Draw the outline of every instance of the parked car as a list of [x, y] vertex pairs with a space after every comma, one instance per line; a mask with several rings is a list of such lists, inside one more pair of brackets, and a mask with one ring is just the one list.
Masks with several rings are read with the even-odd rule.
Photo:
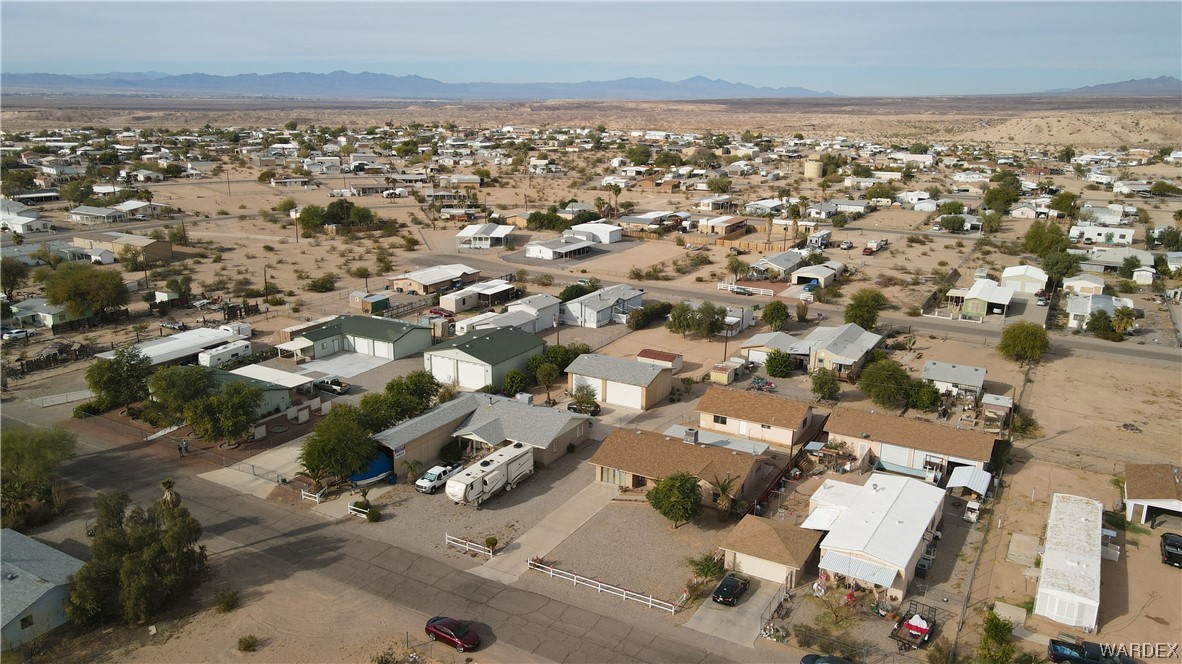
[[819, 285], [815, 282], [810, 282], [804, 285], [803, 292], [810, 293], [814, 291]]
[[327, 376], [316, 380], [314, 385], [315, 389], [326, 392], [338, 395], [347, 394], [351, 386], [334, 376]]
[[843, 250], [849, 250], [854, 248], [853, 242], [847, 240], [843, 241], [839, 244], [839, 248]]
[[738, 286], [733, 289], [733, 293], [737, 295], [752, 296], [754, 295], [754, 291], [746, 287]]
[[10, 329], [4, 332], [0, 338], [5, 341], [14, 340], [32, 337], [34, 333], [32, 330], [16, 328], [18, 329]]
[[480, 637], [464, 622], [443, 616], [437, 616], [428, 620], [425, 627], [425, 633], [430, 640], [443, 642], [454, 647], [460, 652], [472, 651], [478, 648], [480, 644]]
[[1063, 662], [1071, 664], [1135, 664], [1133, 659], [1104, 652], [1099, 644], [1087, 641], [1076, 643], [1054, 639], [1050, 639], [1047, 648], [1047, 656], [1050, 661], [1058, 663]]
[[446, 310], [439, 307], [434, 307], [429, 310], [430, 315], [431, 314], [449, 318], [453, 318], [454, 314], [451, 312]]
[[1174, 533], [1163, 533], [1160, 538], [1160, 549], [1163, 563], [1178, 567], [1182, 567], [1182, 535]]
[[735, 572], [731, 572], [726, 575], [715, 589], [712, 596], [712, 600], [717, 603], [730, 606], [735, 606], [738, 600], [749, 587], [749, 579]]
[[601, 411], [601, 406], [596, 402], [592, 402], [591, 406], [585, 408], [576, 402], [572, 401], [567, 406], [568, 411], [594, 416], [598, 416]]
[[178, 330], [178, 331], [187, 329], [187, 326], [184, 322], [175, 320], [167, 320], [160, 323], [160, 327], [169, 329]]
[[941, 225], [937, 224], [932, 226], [931, 231], [934, 232], [940, 232], [943, 230]]
[[852, 662], [833, 655], [808, 654], [803, 657], [800, 664], [852, 664]]

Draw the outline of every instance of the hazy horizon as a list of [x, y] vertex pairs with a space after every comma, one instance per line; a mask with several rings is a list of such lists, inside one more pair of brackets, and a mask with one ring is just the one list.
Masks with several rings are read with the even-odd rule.
[[0, 2], [3, 73], [95, 74], [117, 72], [199, 73], [221, 75], [343, 71], [422, 76], [448, 83], [572, 83], [637, 77], [677, 81], [697, 76], [762, 87], [797, 87], [849, 96], [897, 96], [1001, 94], [1066, 89], [1165, 75], [1182, 78], [1182, 2], [1030, 2], [640, 3], [373, 2], [369, 3], [13, 2]]

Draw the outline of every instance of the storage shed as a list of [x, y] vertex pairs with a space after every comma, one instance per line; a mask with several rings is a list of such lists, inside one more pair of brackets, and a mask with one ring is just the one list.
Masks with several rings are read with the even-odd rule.
[[1053, 497], [1051, 510], [1047, 526], [1038, 592], [1033, 612], [1063, 624], [1091, 631], [1096, 628], [1101, 584], [1101, 548], [1103, 504], [1097, 501], [1073, 495], [1056, 493]]

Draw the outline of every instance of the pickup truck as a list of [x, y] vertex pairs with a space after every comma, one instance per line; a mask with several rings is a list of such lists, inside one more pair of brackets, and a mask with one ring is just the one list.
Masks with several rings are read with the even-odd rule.
[[314, 386], [317, 390], [331, 393], [337, 395], [347, 394], [351, 386], [334, 376], [326, 376], [315, 381]]
[[415, 482], [415, 489], [421, 493], [432, 494], [439, 488], [445, 486], [448, 480], [459, 473], [464, 469], [463, 465], [459, 463], [452, 463], [434, 466]]
[[1109, 652], [1105, 652], [1099, 644], [1092, 642], [1084, 641], [1078, 644], [1050, 638], [1047, 648], [1047, 656], [1050, 661], [1058, 663], [1063, 662], [1074, 664], [1134, 664], [1134, 660]]

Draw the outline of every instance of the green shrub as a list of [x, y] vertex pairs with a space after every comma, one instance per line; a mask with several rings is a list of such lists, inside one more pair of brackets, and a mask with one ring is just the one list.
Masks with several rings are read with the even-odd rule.
[[815, 639], [813, 631], [804, 625], [799, 624], [793, 625], [792, 630], [798, 645], [803, 648], [809, 648], [815, 643]]
[[574, 454], [577, 450], [577, 446], [572, 442], [573, 443], [568, 443], [566, 450], [568, 454]]
[[257, 650], [259, 643], [259, 638], [252, 634], [248, 634], [239, 638], [237, 644], [238, 650], [242, 652], [253, 652]]
[[223, 589], [217, 591], [214, 596], [214, 607], [218, 613], [228, 613], [238, 607], [239, 603], [239, 590]]
[[459, 461], [461, 457], [461, 452], [460, 443], [456, 440], [452, 440], [443, 446], [440, 452], [440, 460], [445, 463], [453, 463]]
[[366, 513], [366, 518], [367, 522], [374, 523], [380, 521], [381, 517], [381, 511], [377, 508], [370, 508]]
[[706, 552], [695, 558], [687, 558], [687, 562], [694, 575], [706, 579], [713, 579], [721, 577], [725, 571], [723, 559], [719, 558], [715, 558], [713, 552]]
[[485, 546], [491, 550], [495, 550], [497, 546], [499, 540], [494, 536], [487, 536], [484, 541]]
[[95, 397], [76, 406], [73, 410], [73, 416], [80, 419], [85, 417], [98, 415], [110, 409], [110, 406], [100, 397]]

